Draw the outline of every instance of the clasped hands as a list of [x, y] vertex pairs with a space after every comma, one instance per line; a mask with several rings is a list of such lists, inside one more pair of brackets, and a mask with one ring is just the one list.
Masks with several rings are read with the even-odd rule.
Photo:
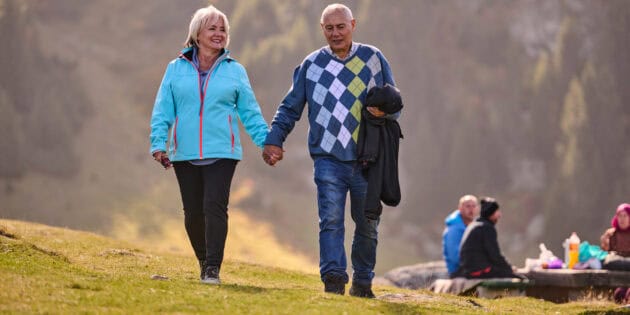
[[268, 165], [273, 166], [279, 161], [282, 160], [284, 151], [281, 147], [273, 145], [265, 145], [262, 154], [262, 156], [264, 160]]
[[[284, 150], [280, 147], [275, 145], [264, 145], [264, 148], [262, 154], [263, 159], [268, 165], [273, 166], [279, 161], [283, 159], [283, 154]], [[386, 114], [376, 107], [367, 107], [367, 109], [373, 116], [378, 117], [382, 117]]]

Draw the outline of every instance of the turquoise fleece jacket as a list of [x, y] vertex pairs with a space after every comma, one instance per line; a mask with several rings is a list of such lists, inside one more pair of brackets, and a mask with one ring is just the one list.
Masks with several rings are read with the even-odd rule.
[[150, 152], [166, 151], [169, 143], [168, 154], [171, 161], [180, 161], [216, 158], [242, 159], [242, 150], [237, 120], [240, 120], [255, 144], [262, 148], [269, 129], [264, 119], [250, 84], [245, 68], [235, 60], [229, 57], [229, 51], [225, 50], [215, 63], [203, 87], [199, 73], [192, 60], [192, 48], [185, 48], [179, 56], [168, 64], [156, 98], [151, 119]]

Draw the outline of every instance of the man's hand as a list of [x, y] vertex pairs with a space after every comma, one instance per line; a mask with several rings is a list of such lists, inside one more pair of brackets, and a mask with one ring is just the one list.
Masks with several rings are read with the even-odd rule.
[[282, 148], [274, 145], [265, 145], [263, 151], [262, 156], [264, 160], [268, 165], [273, 166], [279, 161], [282, 160], [283, 156], [283, 152], [284, 152]]
[[370, 106], [366, 107], [366, 109], [375, 117], [379, 118], [385, 116], [385, 112], [381, 111], [378, 107]]
[[158, 152], [154, 152], [153, 155], [154, 159], [159, 163], [166, 169], [172, 167], [172, 164], [168, 157], [168, 156], [165, 152], [161, 151], [156, 151]]

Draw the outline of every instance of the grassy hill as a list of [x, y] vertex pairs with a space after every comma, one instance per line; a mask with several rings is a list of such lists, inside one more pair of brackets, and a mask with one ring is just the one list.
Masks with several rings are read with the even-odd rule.
[[[555, 304], [528, 298], [515, 298], [490, 300], [434, 294], [423, 290], [413, 291], [381, 286], [374, 288], [379, 299], [371, 300], [322, 293], [322, 286], [317, 275], [235, 260], [227, 260], [222, 271], [223, 284], [219, 286], [202, 285], [198, 281], [198, 268], [195, 261], [190, 255], [162, 252], [134, 244], [89, 233], [12, 220], [0, 220], [0, 313], [186, 313], [233, 314], [252, 313], [295, 314], [381, 314], [464, 313], [565, 314], [614, 312], [618, 307], [610, 302], [587, 301], [564, 304]], [[162, 280], [153, 280], [156, 274]]]

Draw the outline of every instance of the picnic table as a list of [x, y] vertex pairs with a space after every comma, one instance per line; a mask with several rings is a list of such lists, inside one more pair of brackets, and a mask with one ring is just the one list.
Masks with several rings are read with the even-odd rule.
[[538, 298], [557, 303], [562, 303], [579, 300], [585, 298], [592, 298], [611, 299], [615, 288], [623, 286], [630, 286], [630, 271], [614, 271], [600, 269], [596, 270], [590, 269], [583, 270], [563, 269], [520, 269], [516, 272], [528, 278], [524, 280], [513, 278], [477, 279], [456, 278], [452, 279], [438, 279], [431, 285], [430, 290], [439, 293], [449, 293], [461, 295], [475, 295], [480, 297], [491, 298], [513, 296], [526, 296]]
[[600, 269], [587, 269], [583, 270], [565, 269], [519, 269], [518, 273], [527, 277], [530, 281], [524, 292], [527, 296], [539, 298], [558, 303], [578, 300], [587, 297], [591, 297], [610, 298], [615, 288], [623, 286], [630, 286], [630, 271], [616, 271]]

